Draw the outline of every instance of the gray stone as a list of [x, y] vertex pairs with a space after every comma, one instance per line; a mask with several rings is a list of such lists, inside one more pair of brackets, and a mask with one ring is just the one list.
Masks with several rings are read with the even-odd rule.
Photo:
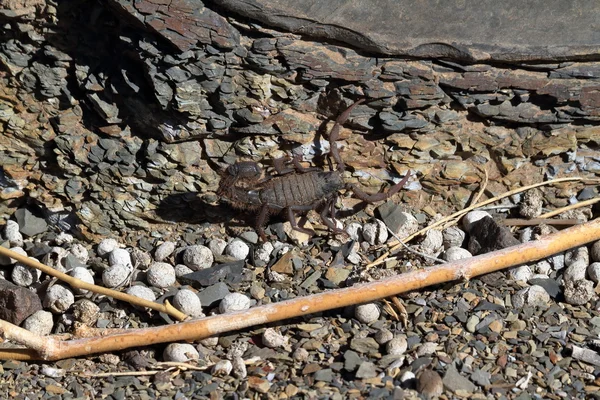
[[443, 383], [445, 387], [453, 392], [462, 391], [472, 393], [476, 391], [476, 385], [474, 384], [468, 379], [461, 375], [453, 365], [450, 365], [447, 370], [443, 378]]
[[224, 282], [220, 282], [201, 290], [198, 294], [198, 296], [202, 305], [209, 307], [220, 301], [227, 295], [230, 293], [228, 286]]
[[331, 382], [333, 381], [334, 375], [332, 369], [322, 369], [320, 370], [315, 372], [313, 376], [316, 381]]
[[379, 345], [375, 339], [371, 337], [366, 338], [355, 338], [351, 340], [350, 347], [353, 351], [354, 350], [359, 353], [374, 354], [379, 352]]
[[45, 219], [35, 216], [27, 209], [22, 208], [15, 211], [15, 217], [19, 226], [20, 232], [24, 235], [29, 237], [45, 232], [47, 229], [47, 224]]
[[351, 372], [355, 370], [363, 361], [360, 357], [358, 353], [352, 350], [347, 350], [344, 354], [344, 369]]
[[367, 379], [376, 377], [378, 373], [376, 365], [371, 362], [365, 362], [361, 363], [356, 373], [356, 377], [360, 379]]
[[42, 305], [39, 297], [33, 292], [27, 289], [15, 285], [5, 280], [0, 280], [0, 318], [15, 325], [19, 325], [28, 317], [34, 313], [42, 309]]

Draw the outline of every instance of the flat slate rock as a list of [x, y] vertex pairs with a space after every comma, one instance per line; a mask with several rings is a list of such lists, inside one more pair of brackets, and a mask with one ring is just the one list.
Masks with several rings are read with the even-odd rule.
[[[291, 32], [341, 41], [371, 52], [427, 58], [442, 57], [466, 61], [496, 60], [501, 61], [554, 61], [591, 56], [597, 60], [600, 49], [600, 32], [595, 27], [600, 19], [600, 2], [577, 2], [566, 0], [509, 0], [501, 2], [486, 0], [475, 2], [444, 2], [429, 0], [417, 2], [404, 0], [331, 0], [326, 2], [314, 0], [221, 0], [219, 5], [239, 14]], [[189, 1], [200, 5], [200, 1]]]

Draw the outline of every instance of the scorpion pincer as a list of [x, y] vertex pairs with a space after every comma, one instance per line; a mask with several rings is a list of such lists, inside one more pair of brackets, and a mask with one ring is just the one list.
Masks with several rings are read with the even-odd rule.
[[410, 175], [409, 173], [397, 184], [391, 187], [387, 192], [372, 194], [368, 194], [353, 184], [345, 182], [342, 175], [345, 166], [335, 142], [339, 138], [340, 127], [348, 118], [353, 109], [365, 99], [354, 103], [337, 118], [329, 136], [330, 148], [330, 156], [337, 164], [337, 168], [329, 172], [314, 167], [304, 168], [296, 157], [292, 159], [292, 167], [285, 168], [286, 159], [275, 160], [274, 165], [277, 175], [267, 176], [257, 163], [250, 161], [241, 161], [231, 165], [223, 172], [217, 194], [230, 202], [233, 207], [257, 212], [256, 229], [262, 241], [267, 241], [264, 226], [269, 215], [284, 213], [294, 229], [311, 235], [316, 232], [297, 225], [295, 216], [296, 212], [303, 212], [314, 209], [320, 211], [321, 218], [325, 225], [335, 233], [346, 233], [335, 226], [335, 204], [340, 191], [345, 189], [353, 191], [357, 198], [369, 203], [385, 200], [395, 194], [404, 186]]

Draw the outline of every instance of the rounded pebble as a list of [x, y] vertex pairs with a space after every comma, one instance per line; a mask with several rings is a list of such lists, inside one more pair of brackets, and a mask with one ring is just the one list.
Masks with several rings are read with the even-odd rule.
[[568, 281], [564, 282], [564, 288], [563, 292], [566, 303], [574, 305], [583, 305], [590, 301], [594, 297], [596, 296], [594, 289], [594, 283], [589, 280], [581, 280], [577, 281]]
[[530, 267], [526, 265], [516, 267], [509, 270], [509, 274], [511, 278], [515, 281], [519, 281], [528, 282], [531, 278], [533, 274], [533, 273]]
[[362, 226], [360, 223], [356, 222], [350, 222], [347, 226], [345, 230], [348, 234], [350, 238], [351, 239], [358, 242], [362, 237]]
[[397, 336], [392, 339], [386, 344], [386, 350], [387, 354], [392, 355], [403, 355], [406, 351], [408, 346], [406, 338], [403, 336]]
[[106, 255], [112, 251], [118, 246], [118, 242], [115, 239], [109, 238], [108, 239], [104, 239], [98, 244], [97, 249], [97, 254], [102, 257]]
[[227, 246], [227, 242], [224, 240], [220, 238], [215, 238], [211, 240], [210, 240], [208, 244], [208, 248], [210, 249], [214, 256], [217, 256], [222, 255], [225, 250]]
[[173, 285], [176, 281], [175, 271], [174, 267], [167, 263], [159, 262], [155, 262], [150, 265], [147, 271], [147, 281], [149, 285], [159, 288], [166, 288]]
[[385, 224], [380, 220], [374, 220], [374, 221], [367, 223], [363, 226], [362, 234], [364, 239], [371, 245], [380, 244], [384, 243], [388, 238], [388, 232]]
[[183, 276], [195, 272], [190, 268], [188, 267], [183, 264], [177, 264], [175, 267], [175, 272], [176, 278], [179, 278]]
[[515, 308], [522, 308], [526, 304], [532, 306], [544, 306], [550, 301], [550, 297], [544, 288], [538, 285], [532, 285], [531, 287], [527, 287], [522, 289], [515, 293], [512, 297], [512, 303]]
[[27, 287], [31, 286], [33, 283], [38, 282], [41, 276], [41, 271], [24, 265], [18, 262], [13, 268], [11, 275], [12, 282], [18, 286]]
[[540, 274], [549, 275], [552, 269], [552, 267], [548, 261], [546, 260], [541, 260], [534, 265], [533, 269], [536, 273]]
[[104, 270], [102, 276], [102, 280], [104, 285], [109, 288], [115, 288], [122, 285], [127, 279], [132, 271], [130, 266], [121, 264], [116, 264]]
[[212, 375], [215, 376], [228, 376], [232, 372], [233, 366], [231, 361], [229, 360], [221, 360], [214, 364], [214, 365], [212, 369]]
[[409, 213], [405, 212], [399, 212], [399, 225], [397, 231], [394, 233], [401, 238], [407, 237], [407, 236], [411, 235], [419, 230], [419, 225], [418, 221], [415, 216]]
[[584, 260], [578, 259], [570, 264], [565, 270], [563, 277], [563, 282], [568, 281], [575, 282], [580, 280], [584, 280], [586, 276], [586, 272], [588, 267], [588, 263]]
[[279, 332], [272, 328], [268, 328], [263, 332], [262, 339], [262, 343], [266, 346], [270, 348], [275, 348], [284, 347], [288, 342], [288, 338], [284, 336]]
[[250, 250], [249, 246], [242, 240], [237, 238], [228, 243], [225, 249], [225, 254], [230, 256], [237, 260], [244, 260], [248, 255]]
[[108, 255], [108, 262], [110, 266], [121, 264], [121, 265], [125, 265], [132, 266], [131, 257], [130, 253], [126, 249], [114, 248]]
[[582, 246], [577, 248], [569, 250], [565, 252], [565, 264], [568, 268], [572, 264], [577, 262], [584, 263], [589, 266], [590, 261], [589, 252], [587, 246]]
[[199, 353], [193, 345], [186, 343], [170, 343], [165, 349], [163, 353], [163, 357], [164, 361], [185, 362], [191, 360], [195, 360], [199, 359]]
[[4, 233], [4, 238], [9, 241], [11, 247], [16, 246], [20, 247], [23, 246], [23, 237], [19, 229], [19, 226], [17, 222], [12, 220], [7, 220], [6, 223]]
[[52, 313], [43, 310], [39, 310], [27, 318], [23, 323], [23, 328], [24, 328], [33, 333], [41, 336], [45, 336], [50, 334], [53, 328], [54, 322]]
[[63, 245], [72, 243], [74, 239], [72, 235], [65, 232], [61, 232], [55, 237], [54, 241], [58, 246], [62, 246]]
[[201, 302], [198, 296], [194, 291], [187, 289], [180, 289], [176, 294], [173, 299], [173, 305], [180, 311], [189, 316], [194, 317], [202, 316], [203, 315]]
[[459, 247], [449, 247], [442, 253], [441, 258], [449, 262], [465, 259], [473, 257], [471, 253], [466, 249]]
[[100, 308], [93, 301], [86, 299], [81, 299], [74, 303], [72, 309], [75, 320], [89, 326], [95, 325], [98, 319]]
[[465, 240], [466, 234], [463, 230], [456, 226], [452, 226], [447, 228], [442, 231], [444, 248], [447, 249], [454, 247], [461, 248]]
[[590, 249], [590, 257], [592, 261], [596, 262], [600, 262], [600, 240], [595, 242], [594, 242]]
[[600, 262], [595, 262], [591, 264], [590, 264], [587, 269], [587, 273], [589, 277], [593, 282], [598, 283], [600, 282]]
[[394, 336], [392, 332], [387, 329], [382, 329], [375, 334], [374, 339], [381, 345], [385, 344], [394, 338]]
[[[27, 257], [28, 255], [26, 251], [21, 247], [13, 247], [9, 249], [14, 252]], [[12, 258], [10, 258], [8, 264], [4, 264], [6, 265], [9, 265], [17, 263], [17, 260]]]
[[195, 246], [190, 246], [185, 249], [183, 255], [183, 263], [187, 266], [193, 270], [200, 270], [208, 268], [212, 266], [214, 259], [212, 251], [207, 247], [200, 245], [193, 245]]
[[126, 291], [127, 294], [138, 297], [142, 299], [143, 299], [154, 302], [156, 300], [156, 296], [153, 290], [145, 286], [141, 285], [136, 285], [129, 287]]
[[168, 258], [174, 251], [177, 245], [173, 242], [167, 241], [159, 245], [155, 250], [154, 255], [154, 259], [157, 261], [161, 262]]
[[55, 269], [60, 272], [67, 272], [62, 262], [64, 258], [68, 256], [69, 252], [65, 249], [61, 247], [53, 247], [43, 258], [41, 262]]
[[355, 316], [357, 320], [363, 323], [369, 324], [379, 319], [380, 315], [380, 310], [378, 306], [373, 303], [366, 304], [360, 305], [355, 308]]
[[[94, 279], [91, 273], [87, 268], [83, 267], [76, 267], [71, 270], [69, 274], [73, 277], [82, 281], [90, 284], [94, 284]], [[77, 294], [84, 294], [88, 292], [88, 290], [81, 289], [77, 288], [73, 288], [73, 291]]]
[[133, 265], [142, 270], [146, 270], [153, 261], [152, 257], [148, 252], [135, 248], [133, 248], [130, 254]]
[[237, 377], [241, 379], [244, 379], [247, 375], [247, 369], [244, 361], [242, 357], [241, 356], [237, 356], [232, 358], [232, 374]]
[[73, 293], [65, 287], [57, 284], [55, 284], [48, 290], [44, 299], [44, 307], [55, 313], [62, 313], [69, 309], [69, 308], [75, 301]]
[[88, 262], [89, 258], [89, 253], [87, 248], [81, 244], [79, 243], [75, 243], [70, 247], [69, 252], [73, 255], [80, 261], [84, 264]]
[[470, 212], [465, 215], [462, 222], [464, 228], [467, 233], [470, 232], [471, 228], [473, 224], [474, 223], [486, 217], [491, 217], [489, 213], [485, 211], [476, 210]]
[[425, 233], [425, 237], [420, 244], [420, 248], [427, 254], [436, 254], [440, 252], [443, 248], [443, 235], [441, 231], [434, 229], [430, 229]]
[[270, 260], [272, 252], [273, 252], [274, 248], [273, 244], [270, 242], [265, 242], [258, 247], [255, 252], [254, 257], [254, 261], [257, 266], [263, 266], [267, 265]]
[[245, 310], [250, 308], [250, 299], [246, 295], [239, 293], [230, 293], [224, 297], [221, 301], [219, 305], [219, 310], [221, 314], [224, 314], [230, 312]]

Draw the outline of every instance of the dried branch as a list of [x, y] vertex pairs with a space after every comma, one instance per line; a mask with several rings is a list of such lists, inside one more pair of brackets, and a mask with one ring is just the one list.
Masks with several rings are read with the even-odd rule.
[[5, 322], [0, 325], [6, 339], [31, 346], [33, 350], [29, 349], [12, 350], [8, 349], [0, 352], [0, 358], [28, 360], [38, 359], [53, 360], [121, 350], [129, 348], [178, 341], [194, 341], [227, 332], [347, 306], [369, 302], [428, 286], [450, 281], [462, 280], [538, 260], [569, 249], [600, 239], [600, 218], [590, 222], [572, 227], [537, 240], [501, 250], [421, 270], [398, 275], [374, 282], [356, 285], [352, 287], [330, 291], [277, 303], [269, 304], [238, 312], [213, 316], [172, 325], [150, 328], [129, 330], [123, 333], [112, 334], [104, 336], [67, 341], [59, 341], [48, 337], [36, 338], [29, 332], [23, 334], [23, 329]]

